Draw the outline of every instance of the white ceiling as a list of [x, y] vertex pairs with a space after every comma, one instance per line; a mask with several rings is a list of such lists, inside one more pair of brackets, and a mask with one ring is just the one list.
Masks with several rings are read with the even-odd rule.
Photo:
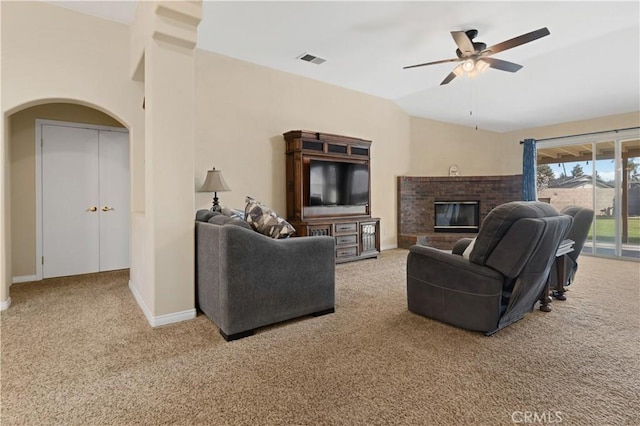
[[[640, 1], [615, 2], [537, 2], [381, 1], [375, 2], [353, 1], [222, 2], [205, 0], [198, 42], [199, 48], [392, 100], [411, 115], [500, 132], [515, 130], [640, 110]], [[475, 41], [485, 42], [489, 46], [543, 27], [549, 28], [551, 35], [498, 54], [493, 57], [524, 65], [516, 74], [489, 69], [475, 78], [457, 78], [447, 85], [439, 84], [457, 64], [447, 63], [405, 70], [403, 66], [455, 57], [456, 46], [449, 31], [477, 29], [479, 33]], [[135, 7], [135, 1], [55, 1], [54, 4], [125, 23], [131, 23]], [[326, 62], [320, 65], [304, 62], [296, 58], [306, 52], [325, 58]]]

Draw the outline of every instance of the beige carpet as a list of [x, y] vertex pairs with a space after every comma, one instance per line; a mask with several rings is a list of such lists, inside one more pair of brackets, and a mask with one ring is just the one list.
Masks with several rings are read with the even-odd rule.
[[1, 425], [120, 425], [199, 424], [222, 425], [494, 425], [522, 423], [577, 425], [640, 425], [639, 263], [583, 257], [577, 279], [564, 302], [554, 301], [552, 313], [532, 312], [524, 319], [490, 337], [458, 329], [412, 314], [406, 308], [405, 272], [406, 250], [391, 250], [376, 259], [337, 266], [336, 314], [292, 321], [260, 330], [257, 335], [227, 344], [211, 321], [202, 314], [193, 320], [154, 329], [149, 326], [127, 287], [128, 274], [119, 272], [12, 285], [12, 307], [1, 314]]

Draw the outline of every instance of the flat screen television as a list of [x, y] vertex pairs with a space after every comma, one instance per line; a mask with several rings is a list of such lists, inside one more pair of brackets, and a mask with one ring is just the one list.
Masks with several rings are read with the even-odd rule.
[[369, 170], [367, 164], [334, 161], [318, 160], [311, 159], [309, 165], [309, 193], [308, 206], [367, 206], [369, 202]]

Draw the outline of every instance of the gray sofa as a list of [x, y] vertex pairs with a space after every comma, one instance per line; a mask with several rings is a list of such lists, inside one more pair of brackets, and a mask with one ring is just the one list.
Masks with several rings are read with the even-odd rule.
[[411, 246], [407, 261], [407, 288], [408, 308], [412, 312], [459, 327], [491, 334], [522, 318], [526, 312], [530, 312], [545, 290], [547, 280], [558, 246], [567, 233], [573, 219], [567, 215], [562, 215], [551, 205], [538, 202], [510, 202], [497, 207], [490, 212], [482, 223], [474, 244], [467, 258], [463, 255], [471, 240], [466, 239], [457, 244], [451, 253], [424, 246]]
[[320, 315], [334, 312], [335, 298], [335, 282], [334, 239], [328, 236], [273, 239], [252, 230], [244, 220], [220, 215], [211, 217], [199, 211], [196, 220], [196, 295], [199, 309], [218, 326], [223, 337], [228, 341], [252, 335], [257, 328], [306, 315]]

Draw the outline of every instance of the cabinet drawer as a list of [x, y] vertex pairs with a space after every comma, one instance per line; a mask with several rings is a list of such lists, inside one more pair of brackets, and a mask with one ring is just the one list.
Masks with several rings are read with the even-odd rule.
[[359, 241], [356, 234], [352, 234], [354, 235], [345, 235], [337, 236], [336, 239], [336, 246], [355, 244]]
[[348, 247], [344, 248], [340, 248], [336, 249], [336, 258], [343, 258], [348, 257], [357, 256], [357, 247]]
[[336, 233], [347, 232], [356, 232], [357, 228], [357, 224], [355, 223], [336, 223], [335, 226]]

